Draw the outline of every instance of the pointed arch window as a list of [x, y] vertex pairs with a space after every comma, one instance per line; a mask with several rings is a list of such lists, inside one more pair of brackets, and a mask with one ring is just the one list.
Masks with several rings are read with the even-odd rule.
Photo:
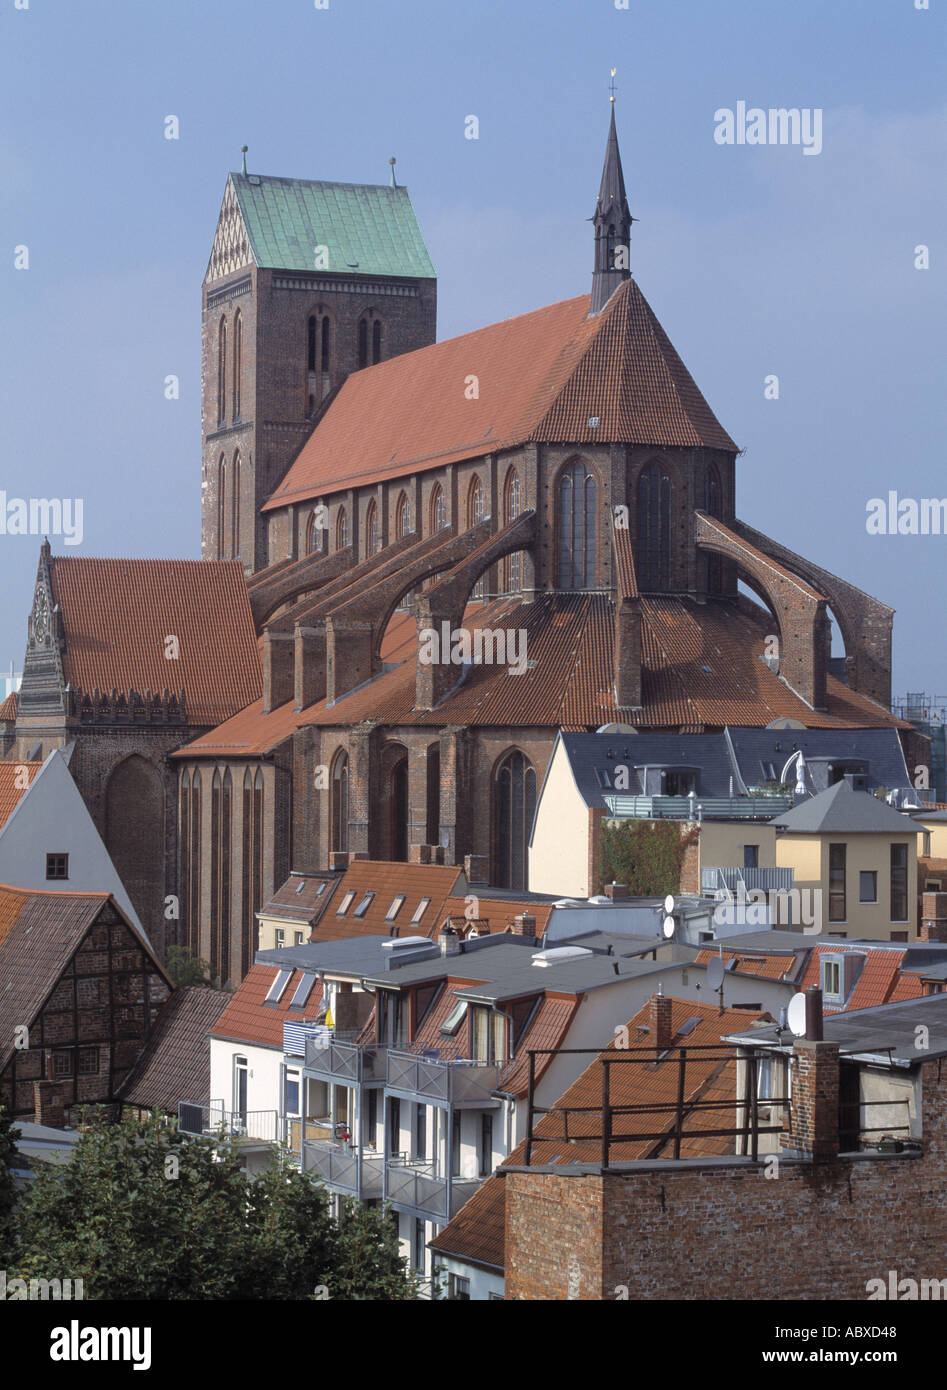
[[381, 361], [381, 341], [382, 329], [381, 320], [376, 318], [372, 324], [372, 361], [374, 365]]
[[217, 531], [216, 558], [220, 560], [226, 557], [226, 524], [227, 520], [226, 497], [226, 463], [225, 456], [221, 454], [218, 461], [217, 480]]
[[341, 751], [335, 758], [332, 771], [331, 788], [330, 852], [341, 853], [348, 851], [349, 800], [349, 762], [347, 752]]
[[211, 803], [211, 917], [210, 956], [211, 978], [223, 984], [230, 978], [230, 968], [232, 788], [232, 778], [228, 768], [221, 777], [219, 769], [215, 769], [212, 780]]
[[231, 518], [231, 541], [230, 554], [232, 558], [238, 558], [240, 551], [240, 508], [241, 462], [239, 449], [234, 452], [232, 474]]
[[369, 503], [366, 516], [366, 552], [368, 556], [374, 555], [379, 548], [378, 512], [373, 498]]
[[188, 935], [190, 948], [197, 955], [201, 955], [201, 901], [200, 897], [202, 853], [202, 777], [200, 771], [196, 769], [193, 774], [191, 785], [189, 822], [190, 836], [188, 899], [189, 904], [188, 923]]
[[360, 370], [368, 365], [368, 322], [364, 318], [359, 321], [358, 328], [358, 366]]
[[[522, 509], [520, 476], [514, 467], [508, 473], [504, 489], [504, 524], [508, 524], [517, 519]], [[508, 593], [518, 592], [522, 589], [523, 567], [523, 552], [516, 552], [511, 555], [506, 556], [503, 562], [504, 591]]]
[[190, 803], [191, 791], [189, 770], [185, 768], [181, 774], [179, 804], [179, 840], [180, 848], [179, 875], [179, 897], [182, 909], [183, 920], [179, 925], [179, 936], [177, 944], [191, 946], [190, 934], [191, 930], [190, 871], [191, 834], [190, 825]]
[[522, 752], [514, 750], [499, 765], [494, 780], [493, 799], [494, 852], [495, 882], [501, 887], [523, 889], [527, 888], [528, 870], [528, 844], [536, 803], [536, 775], [532, 765]]
[[[720, 475], [716, 465], [711, 463], [708, 467], [705, 477], [705, 512], [719, 520], [722, 516], [722, 489]], [[715, 553], [708, 553], [707, 560], [708, 592], [716, 594], [724, 591], [724, 572], [723, 557]]]
[[[468, 489], [467, 512], [467, 525], [470, 529], [483, 521], [485, 512], [484, 491], [479, 475], [475, 475]], [[471, 593], [471, 598], [478, 599], [483, 599], [485, 595], [485, 577], [481, 575]]]
[[436, 484], [431, 495], [430, 506], [430, 529], [432, 533], [436, 533], [446, 528], [447, 524], [446, 502], [441, 484]]
[[406, 493], [402, 492], [399, 496], [396, 508], [396, 538], [400, 539], [412, 532], [411, 503]]
[[252, 950], [255, 946], [256, 926], [256, 914], [262, 903], [263, 877], [263, 839], [264, 790], [262, 771], [258, 768], [254, 771], [247, 767], [243, 778], [242, 834], [243, 868], [241, 890], [243, 930], [241, 944], [241, 978], [249, 972]]
[[217, 394], [217, 425], [223, 424], [226, 417], [227, 357], [227, 328], [226, 317], [222, 316], [219, 323], [218, 334], [218, 371]]
[[237, 422], [241, 417], [241, 386], [242, 364], [242, 313], [237, 309], [234, 318], [233, 343], [232, 391], [232, 418]]
[[340, 507], [337, 515], [336, 526], [336, 550], [345, 549], [348, 545], [349, 541], [348, 534], [348, 521], [346, 507]]
[[670, 527], [671, 489], [669, 475], [656, 463], [652, 463], [639, 474], [636, 502], [636, 561], [640, 588], [644, 591], [667, 591], [670, 586]]
[[559, 589], [574, 590], [595, 587], [597, 550], [597, 485], [593, 474], [582, 461], [578, 460], [561, 472], [557, 489], [557, 512], [558, 558], [557, 581]]
[[314, 414], [320, 403], [328, 395], [330, 388], [330, 359], [331, 327], [329, 315], [321, 308], [308, 317], [306, 328], [306, 411], [308, 416]]

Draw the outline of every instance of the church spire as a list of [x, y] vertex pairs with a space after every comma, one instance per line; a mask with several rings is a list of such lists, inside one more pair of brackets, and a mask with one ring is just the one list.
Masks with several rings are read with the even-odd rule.
[[595, 233], [594, 265], [590, 313], [598, 313], [621, 283], [630, 278], [630, 238], [632, 219], [627, 200], [616, 128], [614, 98], [611, 94], [611, 116], [601, 183], [593, 221]]

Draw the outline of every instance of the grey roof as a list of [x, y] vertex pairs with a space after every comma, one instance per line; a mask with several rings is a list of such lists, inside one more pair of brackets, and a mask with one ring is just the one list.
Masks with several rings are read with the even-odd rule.
[[763, 930], [758, 932], [737, 933], [728, 937], [721, 934], [717, 935], [712, 942], [703, 943], [706, 948], [720, 944], [728, 950], [738, 950], [742, 953], [785, 955], [788, 951], [807, 951], [823, 937], [816, 935], [804, 935], [801, 931]]
[[849, 783], [843, 780], [826, 790], [774, 818], [771, 824], [800, 833], [837, 833], [841, 834], [874, 833], [911, 835], [916, 833], [916, 828], [908, 816], [896, 811], [885, 802], [869, 793], [854, 790]]
[[868, 782], [871, 787], [908, 787], [910, 783], [902, 746], [896, 729], [823, 729], [783, 730], [731, 727], [728, 732], [740, 774], [747, 787], [768, 780], [768, 770], [763, 764], [776, 763], [777, 776], [793, 752], [802, 751], [807, 762], [820, 759], [863, 760], [868, 762]]
[[[366, 935], [336, 940], [310, 943], [297, 946], [261, 950], [256, 953], [255, 962], [287, 969], [297, 969], [316, 973], [345, 974], [357, 978], [385, 969], [385, 965], [391, 953], [384, 948], [384, 943], [396, 939], [390, 936]], [[427, 942], [429, 947], [435, 943]]]
[[[838, 1044], [842, 1054], [864, 1058], [889, 1057], [893, 1065], [906, 1066], [947, 1055], [947, 994], [937, 994], [912, 1000], [893, 1003], [856, 1011], [825, 1014], [823, 1024], [824, 1039]], [[729, 1035], [723, 1040], [775, 1046], [785, 1051], [791, 1051], [794, 1040], [788, 1029], [769, 1026]], [[916, 1048], [917, 1028], [919, 1024], [927, 1025], [929, 1047], [922, 1051]]]
[[683, 953], [683, 959], [658, 961], [625, 957], [618, 958], [599, 955], [573, 958], [543, 968], [531, 963], [506, 972], [503, 976], [453, 990], [458, 998], [493, 1003], [547, 991], [577, 995], [612, 985], [620, 981], [659, 975], [686, 967], [695, 968], [692, 953]]
[[635, 769], [645, 765], [694, 767], [700, 770], [699, 793], [706, 796], [726, 796], [730, 794], [730, 777], [733, 772], [724, 736], [718, 733], [682, 735], [658, 733], [630, 735], [616, 734], [561, 733], [560, 738], [580, 793], [588, 806], [605, 806], [603, 796], [610, 793], [610, 787], [601, 785], [598, 772], [613, 774], [617, 764], [628, 767], [631, 785], [623, 789], [630, 795], [641, 794], [643, 787]]

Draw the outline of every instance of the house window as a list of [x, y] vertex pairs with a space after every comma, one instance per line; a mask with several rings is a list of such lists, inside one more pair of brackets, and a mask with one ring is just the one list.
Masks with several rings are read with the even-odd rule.
[[348, 525], [346, 508], [342, 507], [338, 512], [336, 526], [336, 549], [341, 550], [347, 548], [348, 544]]
[[303, 944], [303, 935], [304, 935], [302, 931], [294, 931], [294, 946], [298, 946]]
[[864, 903], [877, 903], [877, 871], [860, 871], [859, 878], [859, 902]]
[[71, 1051], [62, 1050], [53, 1053], [53, 1077], [71, 1077], [73, 1074], [73, 1056]]
[[497, 1061], [506, 1059], [506, 1017], [484, 1006], [474, 1007], [472, 1019], [472, 1056], [475, 1061]]
[[278, 948], [285, 946], [285, 929], [275, 929], [275, 946]]
[[481, 1117], [480, 1151], [479, 1158], [480, 1174], [485, 1177], [493, 1172], [493, 1130], [494, 1120], [492, 1112], [484, 1112]]
[[[315, 981], [315, 974], [303, 971], [300, 981], [292, 998], [290, 1008], [294, 1010], [301, 1009], [306, 1005]], [[303, 933], [296, 933], [301, 938]]]
[[892, 921], [906, 921], [908, 917], [908, 845], [903, 843], [891, 845], [890, 854], [890, 908]]
[[99, 1070], [99, 1048], [95, 1046], [85, 1046], [78, 1049], [78, 1075], [97, 1075]]
[[231, 529], [231, 558], [238, 558], [240, 549], [240, 485], [241, 465], [239, 449], [234, 453], [232, 468]]
[[436, 533], [445, 528], [447, 524], [446, 504], [442, 487], [438, 483], [432, 492], [430, 506], [431, 532]]
[[664, 794], [668, 796], [687, 796], [692, 792], [696, 793], [696, 774], [690, 771], [670, 770], [665, 773]]
[[381, 337], [382, 327], [380, 319], [375, 319], [372, 325], [372, 361], [374, 365], [381, 361]]
[[284, 1088], [284, 1103], [283, 1112], [285, 1116], [298, 1116], [300, 1112], [300, 1074], [298, 1070], [291, 1070], [287, 1069], [285, 1073]]
[[558, 552], [557, 584], [560, 589], [571, 590], [594, 587], [596, 575], [596, 553], [597, 491], [594, 476], [582, 462], [576, 461], [560, 475], [557, 500]]
[[[894, 942], [906, 942], [908, 939], [908, 931], [892, 931], [890, 934], [890, 940]], [[942, 992], [942, 987], [935, 991], [938, 992]]]
[[241, 417], [241, 386], [242, 364], [242, 316], [239, 310], [235, 313], [234, 324], [234, 340], [232, 385], [233, 419], [237, 422]]
[[427, 1107], [419, 1103], [416, 1107], [415, 1140], [415, 1158], [426, 1162], [427, 1158]]
[[396, 508], [396, 538], [400, 539], [413, 531], [410, 500], [403, 491], [399, 496]]
[[425, 1264], [426, 1234], [426, 1224], [423, 1219], [417, 1218], [414, 1224], [414, 1243], [413, 1260], [414, 1268], [418, 1271], [423, 1271]]
[[461, 1173], [462, 1118], [462, 1113], [455, 1111], [452, 1118], [451, 1141], [451, 1175], [458, 1178]]
[[65, 853], [48, 853], [46, 857], [46, 880], [68, 880], [68, 870], [69, 855]]
[[225, 421], [226, 413], [227, 354], [227, 332], [226, 319], [222, 317], [219, 324], [218, 337], [218, 355], [217, 420], [219, 425]]
[[389, 1101], [389, 1140], [388, 1149], [391, 1156], [396, 1157], [400, 1150], [400, 1099], [392, 1097]]
[[367, 1093], [367, 1100], [366, 1141], [369, 1147], [374, 1149], [377, 1145], [378, 1099], [379, 1092], [377, 1088], [368, 1088]]
[[821, 986], [824, 997], [835, 1001], [840, 1001], [842, 997], [841, 980], [842, 965], [840, 960], [823, 959], [821, 963]]
[[376, 503], [372, 500], [369, 504], [366, 519], [366, 550], [368, 556], [373, 556], [379, 548], [378, 516]]
[[461, 1000], [453, 1008], [441, 1026], [440, 1032], [447, 1036], [455, 1036], [467, 1012], [468, 1004], [466, 1000]]
[[448, 1298], [452, 1300], [470, 1301], [470, 1279], [455, 1273], [448, 1273]]
[[846, 920], [846, 844], [829, 844], [829, 922], [842, 922]]
[[755, 869], [759, 867], [759, 846], [747, 844], [744, 847], [744, 868]]
[[[348, 806], [349, 770], [347, 753], [342, 751], [337, 756], [333, 764], [331, 818], [331, 852], [343, 853], [347, 851], [349, 812]], [[345, 911], [340, 908], [340, 916]]]
[[[504, 523], [509, 524], [519, 516], [522, 509], [521, 498], [521, 487], [519, 475], [515, 469], [511, 469], [507, 477], [504, 493]], [[503, 564], [504, 588], [505, 592], [518, 592], [522, 588], [523, 574], [523, 552], [518, 551], [504, 558]]]

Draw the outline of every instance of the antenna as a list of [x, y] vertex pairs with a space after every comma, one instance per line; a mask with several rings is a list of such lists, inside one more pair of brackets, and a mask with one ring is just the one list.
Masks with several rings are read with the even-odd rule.
[[242, 173], [245, 177], [247, 174], [247, 166], [246, 157], [248, 150], [248, 146], [244, 144], [241, 148], [242, 156]]

